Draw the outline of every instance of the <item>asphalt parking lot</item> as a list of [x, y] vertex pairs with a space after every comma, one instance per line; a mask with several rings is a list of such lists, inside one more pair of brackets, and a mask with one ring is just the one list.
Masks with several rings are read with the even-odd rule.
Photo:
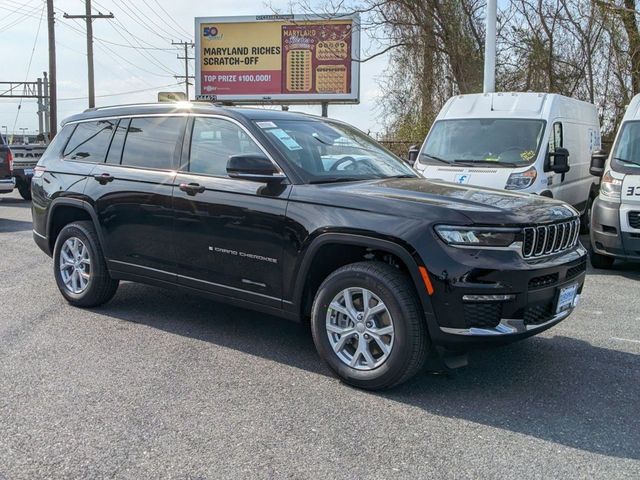
[[54, 283], [51, 260], [32, 243], [30, 204], [14, 193], [0, 198], [0, 479], [68, 478], [346, 478], [640, 478], [640, 265], [619, 265], [611, 272], [590, 270], [580, 306], [570, 318], [540, 336], [507, 347], [472, 353], [469, 366], [452, 378], [425, 373], [397, 389], [383, 393], [364, 392], [342, 385], [318, 359], [309, 334], [304, 326], [175, 292], [124, 282], [112, 302], [95, 310], [80, 310], [65, 304]]

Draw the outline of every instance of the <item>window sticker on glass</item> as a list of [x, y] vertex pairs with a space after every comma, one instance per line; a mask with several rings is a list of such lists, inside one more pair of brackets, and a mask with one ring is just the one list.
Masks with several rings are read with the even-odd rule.
[[274, 129], [270, 129], [268, 132], [272, 134], [284, 145], [290, 150], [302, 150], [302, 147], [290, 136], [282, 129], [278, 128]]
[[277, 125], [274, 123], [270, 121], [260, 121], [262, 122], [257, 122], [257, 126], [263, 129], [272, 128], [277, 128]]

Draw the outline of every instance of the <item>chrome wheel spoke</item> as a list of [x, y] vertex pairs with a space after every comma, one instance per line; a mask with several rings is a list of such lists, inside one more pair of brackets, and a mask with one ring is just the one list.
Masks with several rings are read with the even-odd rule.
[[389, 325], [384, 327], [378, 328], [373, 328], [369, 329], [371, 334], [378, 336], [392, 335], [394, 331], [393, 326]]
[[353, 336], [355, 332], [354, 331], [350, 331], [350, 332], [343, 334], [339, 339], [333, 346], [334, 352], [338, 353], [338, 352], [342, 351], [347, 343]]
[[371, 370], [378, 367], [387, 360], [392, 351], [394, 340], [394, 330], [393, 321], [387, 308], [380, 298], [373, 292], [365, 288], [355, 288], [351, 287], [340, 291], [329, 304], [326, 317], [326, 331], [331, 346], [337, 357], [344, 363], [355, 369], [362, 370]]
[[82, 293], [88, 286], [91, 280], [91, 265], [89, 249], [79, 238], [73, 237], [69, 237], [63, 245], [60, 251], [59, 268], [62, 281], [68, 291], [74, 294]]

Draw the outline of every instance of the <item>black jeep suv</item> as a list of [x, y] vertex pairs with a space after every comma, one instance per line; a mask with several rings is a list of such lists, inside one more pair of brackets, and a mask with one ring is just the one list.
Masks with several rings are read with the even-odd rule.
[[182, 106], [157, 104], [94, 109], [69, 118], [36, 167], [32, 184], [34, 240], [54, 261], [54, 276], [62, 295], [73, 305], [90, 308], [110, 300], [122, 279], [205, 294], [222, 301], [297, 320], [309, 319], [317, 351], [335, 372], [349, 384], [372, 389], [391, 387], [412, 377], [432, 354], [517, 340], [541, 332], [567, 317], [576, 305], [584, 283], [586, 251], [578, 241], [579, 214], [566, 204], [545, 198], [427, 180], [361, 132], [341, 122], [294, 113], [193, 104]]

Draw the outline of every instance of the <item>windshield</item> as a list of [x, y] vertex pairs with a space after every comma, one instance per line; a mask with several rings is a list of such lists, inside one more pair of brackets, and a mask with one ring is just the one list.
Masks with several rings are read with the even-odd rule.
[[419, 162], [424, 163], [489, 163], [508, 166], [530, 164], [535, 160], [541, 143], [544, 130], [544, 122], [540, 120], [518, 119], [460, 119], [458, 120], [442, 120], [435, 123], [421, 152]]
[[418, 175], [407, 165], [366, 135], [347, 125], [326, 120], [287, 120], [259, 121], [255, 123], [263, 131], [275, 146], [298, 171], [305, 181], [309, 183], [376, 179], [398, 177], [417, 177]]
[[640, 121], [627, 121], [622, 126], [611, 157], [611, 165], [613, 170], [621, 173], [636, 174], [640, 174]]

